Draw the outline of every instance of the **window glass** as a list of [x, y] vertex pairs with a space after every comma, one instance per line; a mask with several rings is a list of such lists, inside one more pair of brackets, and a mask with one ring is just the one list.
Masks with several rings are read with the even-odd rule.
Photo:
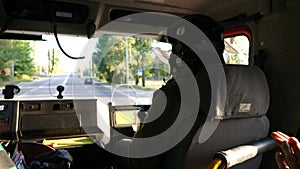
[[[2, 64], [0, 70], [0, 86], [3, 90], [4, 85], [10, 84], [14, 84], [19, 86], [21, 90], [15, 97], [15, 99], [37, 98], [52, 98], [57, 96], [57, 86], [62, 84], [65, 88], [63, 94], [64, 98], [96, 97], [104, 103], [110, 102], [115, 105], [151, 104], [153, 92], [162, 86], [170, 77], [170, 68], [168, 62], [172, 45], [165, 43], [157, 42], [155, 39], [105, 35], [88, 40], [85, 38], [78, 37], [58, 36], [63, 47], [71, 56], [75, 57], [84, 56], [84, 59], [74, 60], [65, 57], [58, 48], [53, 36], [48, 35], [43, 37], [47, 41], [28, 41], [6, 40], [0, 40], [0, 51]], [[224, 58], [227, 64], [248, 64], [249, 54], [249, 42], [248, 37], [240, 34], [237, 36], [232, 36], [225, 38], [225, 45]]]
[[[111, 102], [112, 105], [151, 104], [153, 92], [165, 84], [164, 79], [167, 80], [170, 78], [170, 70], [168, 62], [171, 46], [164, 43], [157, 42], [156, 39], [107, 35], [103, 34], [97, 38], [91, 39], [83, 50], [83, 55], [87, 58], [77, 61], [76, 71], [84, 77], [91, 76], [94, 82], [93, 85], [84, 85], [84, 87], [90, 89], [91, 93], [89, 94], [96, 96], [101, 101], [105, 103]], [[75, 97], [81, 96], [81, 93], [76, 93], [76, 91], [81, 91], [75, 89], [73, 93]], [[73, 89], [79, 86], [73, 85]]]
[[[66, 57], [58, 48], [53, 35], [47, 35], [42, 37], [45, 41], [0, 40], [0, 59], [1, 63], [0, 70], [0, 86], [1, 92], [5, 85], [16, 85], [21, 89], [14, 97], [14, 99], [47, 99], [56, 98], [58, 94], [57, 86], [61, 85], [65, 87], [62, 93], [64, 99], [96, 98], [106, 104], [110, 102], [114, 105], [151, 104], [153, 92], [162, 86], [170, 77], [170, 69], [168, 61], [172, 45], [159, 42], [154, 39], [150, 38], [127, 37], [123, 36], [103, 35], [89, 40], [83, 37], [67, 36], [60, 35], [59, 38], [61, 45], [68, 54], [74, 57], [79, 57], [84, 56], [84, 59], [73, 60]], [[4, 99], [4, 95], [0, 95], [0, 99]]]
[[224, 39], [225, 47], [225, 49], [223, 55], [226, 64], [237, 64], [248, 65], [249, 63], [249, 49], [250, 45], [249, 40], [245, 35], [237, 35], [239, 36], [228, 37]]

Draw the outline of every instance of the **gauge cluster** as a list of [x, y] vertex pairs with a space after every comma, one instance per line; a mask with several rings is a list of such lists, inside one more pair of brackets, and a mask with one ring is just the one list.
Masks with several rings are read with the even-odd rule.
[[0, 139], [7, 139], [11, 140], [12, 139], [16, 139], [17, 137], [16, 133], [17, 131], [18, 110], [18, 106], [19, 102], [15, 101], [0, 101]]

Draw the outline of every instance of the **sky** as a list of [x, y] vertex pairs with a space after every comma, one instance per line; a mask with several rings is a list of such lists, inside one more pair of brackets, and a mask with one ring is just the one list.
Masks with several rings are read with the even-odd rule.
[[[47, 40], [45, 41], [36, 41], [35, 44], [35, 48], [34, 57], [37, 65], [46, 66], [48, 63], [48, 50], [52, 51], [53, 47], [55, 50], [59, 52], [60, 63], [60, 67], [62, 67], [64, 72], [74, 72], [77, 62], [78, 61], [67, 58], [60, 50], [55, 40], [54, 35], [43, 35], [43, 39]], [[88, 40], [87, 38], [81, 37], [69, 36], [65, 36], [59, 35], [58, 37], [61, 45], [65, 52], [73, 57], [79, 57], [83, 51], [84, 46], [87, 44]]]

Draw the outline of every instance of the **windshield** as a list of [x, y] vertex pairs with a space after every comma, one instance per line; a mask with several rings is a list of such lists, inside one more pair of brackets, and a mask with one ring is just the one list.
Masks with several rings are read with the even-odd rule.
[[[18, 100], [29, 99], [56, 99], [59, 94], [57, 89], [59, 85], [63, 86], [62, 95], [64, 99], [91, 98], [96, 98], [106, 104], [111, 103], [112, 105], [145, 104], [150, 104], [154, 90], [160, 88], [170, 77], [168, 59], [171, 49], [171, 45], [159, 42], [150, 38], [137, 38], [122, 36], [116, 36], [103, 34], [96, 38], [89, 39], [81, 37], [69, 36], [59, 36], [59, 40], [64, 50], [73, 57], [84, 57], [84, 59], [70, 59], [61, 52], [56, 43], [53, 35], [47, 35], [43, 36], [44, 41], [4, 40], [0, 40], [0, 51], [1, 69], [0, 80], [1, 88], [5, 90], [5, 85], [15, 85], [21, 88], [19, 92], [15, 91], [14, 99]], [[2, 94], [1, 99], [5, 99]]]

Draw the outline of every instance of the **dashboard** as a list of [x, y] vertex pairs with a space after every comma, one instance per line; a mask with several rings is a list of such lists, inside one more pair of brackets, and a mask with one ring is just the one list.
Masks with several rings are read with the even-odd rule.
[[92, 130], [96, 133], [101, 132], [97, 127], [97, 122], [93, 117], [97, 116], [96, 107], [96, 100], [80, 100], [80, 102], [88, 106], [83, 113], [82, 109], [76, 110], [75, 108], [76, 104], [76, 100], [54, 100], [32, 101], [0, 101], [0, 139], [9, 140], [15, 140], [47, 138], [66, 136], [70, 136], [86, 134], [82, 127], [84, 126]]
[[[124, 128], [131, 128], [139, 122], [137, 115], [137, 113], [141, 108], [145, 110], [144, 105], [125, 105], [119, 106], [105, 105], [99, 106], [99, 101], [96, 99], [84, 99], [80, 100], [38, 100], [34, 101], [14, 100], [0, 100], [0, 140], [40, 140], [54, 138], [71, 137], [78, 136], [95, 134], [96, 135], [103, 134], [103, 131], [100, 129], [101, 123], [107, 123], [110, 127], [119, 129]], [[102, 121], [98, 119], [102, 117]]]
[[14, 131], [18, 130], [17, 129], [16, 126], [18, 117], [16, 116], [19, 115], [15, 112], [19, 111], [17, 109], [19, 102], [15, 101], [1, 101], [0, 104], [0, 138], [3, 139], [15, 140], [16, 139], [16, 135]]

